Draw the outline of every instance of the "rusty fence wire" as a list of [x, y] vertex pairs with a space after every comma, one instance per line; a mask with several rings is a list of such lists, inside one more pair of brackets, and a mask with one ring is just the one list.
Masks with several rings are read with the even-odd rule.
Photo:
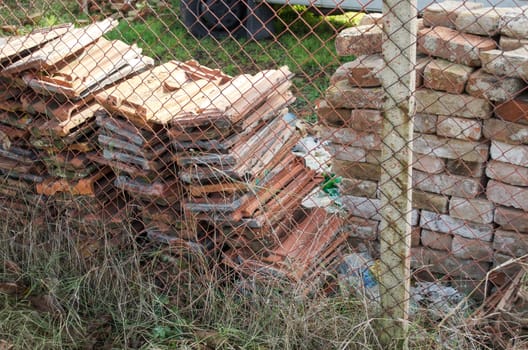
[[470, 328], [495, 335], [493, 346], [505, 348], [526, 344], [528, 217], [528, 9], [520, 2], [444, 2], [386, 1], [383, 7], [354, 1], [316, 7], [257, 1], [184, 0], [178, 1], [5, 1], [0, 4], [3, 35], [0, 39], [0, 157], [2, 222], [12, 228], [11, 245], [26, 240], [15, 232], [17, 225], [68, 225], [79, 242], [82, 258], [90, 258], [102, 239], [119, 248], [126, 234], [144, 246], [160, 246], [181, 262], [177, 271], [159, 271], [159, 288], [175, 291], [187, 303], [201, 290], [189, 287], [201, 279], [244, 285], [294, 286], [302, 296], [346, 294], [365, 301], [381, 321], [380, 341], [405, 340], [409, 319], [443, 324], [455, 316], [467, 318]]

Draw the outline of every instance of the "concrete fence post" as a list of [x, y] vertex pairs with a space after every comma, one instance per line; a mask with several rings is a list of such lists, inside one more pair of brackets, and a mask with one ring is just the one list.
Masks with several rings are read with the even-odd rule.
[[382, 170], [380, 186], [381, 200], [380, 253], [381, 253], [380, 276], [381, 307], [380, 338], [386, 347], [396, 342], [398, 348], [406, 347], [407, 337], [410, 279], [411, 213], [411, 197], [412, 141], [415, 80], [417, 13], [416, 0], [383, 0], [383, 17], [384, 39], [382, 47], [385, 66], [380, 76], [385, 93], [384, 109], [384, 125], [382, 133], [382, 153], [381, 166]]

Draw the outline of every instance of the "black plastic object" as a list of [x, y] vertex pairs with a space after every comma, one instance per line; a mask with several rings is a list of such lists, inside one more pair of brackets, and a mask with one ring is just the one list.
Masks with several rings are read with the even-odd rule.
[[199, 38], [208, 36], [219, 37], [230, 35], [236, 37], [246, 37], [256, 40], [264, 39], [273, 36], [273, 21], [274, 13], [269, 4], [265, 2], [256, 2], [252, 0], [181, 0], [181, 13], [184, 24], [191, 34]]

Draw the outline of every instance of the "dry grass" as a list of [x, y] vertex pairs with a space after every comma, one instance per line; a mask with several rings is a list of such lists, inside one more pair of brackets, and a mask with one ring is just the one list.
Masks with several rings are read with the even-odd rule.
[[[0, 269], [0, 336], [6, 348], [19, 349], [100, 349], [123, 348], [162, 349], [380, 349], [374, 325], [373, 310], [359, 300], [342, 296], [303, 298], [291, 286], [263, 285], [240, 280], [209, 257], [168, 247], [148, 244], [126, 227], [119, 243], [104, 228], [89, 235], [76, 231], [70, 223], [54, 213], [38, 213], [27, 217], [1, 214], [3, 228], [0, 232], [0, 258], [3, 263]], [[409, 342], [412, 349], [484, 349], [487, 340], [467, 331], [463, 319], [450, 319], [440, 330], [418, 319], [411, 325]]]

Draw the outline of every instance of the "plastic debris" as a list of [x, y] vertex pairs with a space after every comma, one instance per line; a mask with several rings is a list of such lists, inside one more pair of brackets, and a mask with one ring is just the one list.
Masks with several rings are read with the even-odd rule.
[[330, 169], [329, 163], [331, 159], [331, 155], [325, 150], [324, 145], [319, 139], [313, 136], [308, 136], [301, 139], [293, 149], [294, 154], [304, 157], [307, 166], [313, 170], [320, 172], [329, 173]]
[[345, 291], [353, 290], [355, 294], [361, 297], [366, 297], [366, 300], [373, 302], [379, 302], [380, 297], [379, 286], [378, 282], [372, 269], [375, 265], [375, 261], [368, 253], [364, 252], [365, 253], [353, 253], [343, 257], [343, 262], [337, 266], [337, 270], [341, 289]]

